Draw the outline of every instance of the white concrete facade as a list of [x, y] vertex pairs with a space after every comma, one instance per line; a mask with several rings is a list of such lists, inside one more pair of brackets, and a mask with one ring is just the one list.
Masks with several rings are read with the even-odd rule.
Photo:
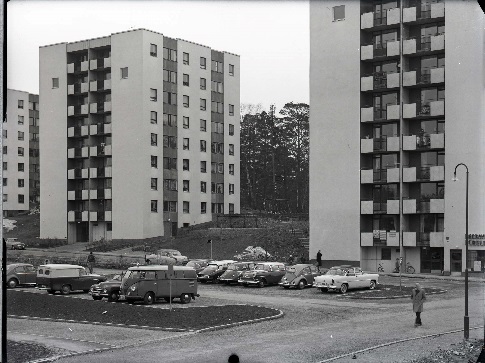
[[[105, 239], [144, 239], [173, 234], [175, 228], [212, 221], [211, 206], [211, 48], [179, 39], [168, 38], [159, 33], [143, 29], [139, 29], [84, 41], [41, 47], [41, 91], [45, 93], [44, 111], [53, 116], [45, 130], [45, 141], [52, 150], [42, 155], [48, 167], [41, 181], [42, 186], [52, 182], [48, 172], [53, 170], [55, 188], [45, 187], [49, 192], [56, 194], [53, 203], [47, 203], [41, 227], [41, 238], [67, 238], [69, 242]], [[239, 78], [232, 77], [224, 86], [224, 93], [236, 106], [237, 134], [231, 137], [236, 145], [237, 177], [239, 176]], [[235, 194], [224, 198], [225, 203], [235, 203], [234, 213], [239, 213], [239, 183]], [[48, 87], [55, 74], [60, 79], [61, 87], [55, 92]], [[169, 149], [165, 141], [167, 137], [176, 137], [176, 147]], [[49, 135], [52, 131], [57, 137], [60, 145], [51, 145]], [[52, 162], [54, 155], [66, 155], [65, 162]], [[164, 168], [168, 157], [177, 162], [172, 168]], [[177, 55], [172, 59], [166, 58], [166, 47]], [[207, 161], [207, 173], [201, 173], [200, 163]], [[207, 59], [206, 70], [200, 66], [200, 56]], [[200, 140], [206, 141], [206, 152], [200, 152]], [[183, 159], [189, 160], [190, 170], [183, 170]], [[200, 88], [200, 78], [206, 78], [206, 90]], [[190, 98], [190, 107], [184, 107], [184, 94]], [[239, 57], [234, 55], [234, 63], [239, 75]], [[183, 53], [189, 54], [190, 64], [183, 63]], [[200, 119], [206, 120], [206, 131], [201, 131]], [[174, 72], [170, 81], [164, 79], [167, 71]], [[200, 99], [206, 99], [206, 110], [201, 110]], [[201, 181], [207, 184], [207, 192], [201, 193]], [[184, 74], [189, 75], [189, 85], [183, 85]], [[184, 181], [188, 181], [190, 188], [187, 192], [183, 190]], [[189, 149], [183, 149], [184, 139], [189, 139]], [[188, 118], [190, 127], [184, 128], [184, 118]], [[171, 101], [166, 100], [168, 93], [175, 96]], [[184, 201], [190, 204], [188, 211], [184, 209]], [[206, 202], [206, 212], [202, 212], [201, 205]], [[229, 116], [224, 115], [224, 123], [229, 123]]]
[[[458, 182], [452, 182], [455, 165], [465, 163], [469, 170], [469, 231], [470, 237], [468, 267], [473, 271], [485, 271], [485, 168], [485, 17], [477, 1], [455, 1], [423, 2], [420, 8], [405, 0], [399, 8], [389, 2], [391, 9], [380, 12], [371, 1], [314, 1], [310, 3], [311, 54], [310, 81], [310, 256], [321, 250], [325, 261], [359, 262], [364, 269], [376, 271], [380, 264], [386, 272], [394, 270], [395, 259], [401, 256], [419, 272], [462, 274], [466, 267], [465, 244], [465, 191], [466, 169], [462, 166], [457, 169]], [[389, 45], [403, 41], [403, 53], [392, 53]], [[334, 13], [342, 18], [333, 19]], [[380, 37], [388, 37], [386, 43]]]

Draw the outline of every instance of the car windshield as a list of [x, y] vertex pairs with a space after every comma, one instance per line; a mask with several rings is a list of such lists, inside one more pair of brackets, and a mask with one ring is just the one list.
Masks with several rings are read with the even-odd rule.
[[261, 264], [259, 264], [253, 269], [255, 270], [264, 271], [262, 270], [267, 271], [271, 270], [270, 269], [270, 266]]
[[121, 281], [122, 277], [122, 275], [118, 274], [119, 275], [114, 275], [112, 279], [113, 280]]
[[203, 273], [207, 273], [210, 272], [215, 271], [217, 270], [219, 266], [215, 265], [208, 265], [203, 271]]
[[243, 270], [244, 266], [244, 265], [229, 264], [227, 270], [232, 270], [239, 271]]
[[171, 254], [174, 255], [180, 256], [182, 254], [178, 251], [171, 251]]
[[186, 266], [190, 267], [194, 267], [197, 268], [201, 267], [200, 263], [194, 262], [195, 261], [192, 261], [188, 262]]
[[287, 268], [286, 266], [286, 271], [290, 273], [296, 273], [297, 271], [295, 267], [293, 266], [288, 266]]
[[345, 270], [343, 270], [339, 268], [333, 268], [328, 271], [327, 271], [326, 275], [336, 275], [343, 276], [345, 274]]

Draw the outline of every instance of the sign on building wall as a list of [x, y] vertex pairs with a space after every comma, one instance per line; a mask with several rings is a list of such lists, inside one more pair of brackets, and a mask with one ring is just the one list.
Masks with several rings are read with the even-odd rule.
[[468, 234], [468, 245], [471, 246], [485, 246], [485, 234]]

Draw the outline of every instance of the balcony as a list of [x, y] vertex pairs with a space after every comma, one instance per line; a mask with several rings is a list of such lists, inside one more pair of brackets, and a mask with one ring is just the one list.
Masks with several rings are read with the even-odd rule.
[[374, 175], [373, 177], [374, 171], [371, 169], [364, 169], [362, 170], [361, 171], [361, 184], [372, 184], [374, 181]]
[[112, 108], [111, 109], [112, 104], [111, 106], [111, 101], [108, 101], [104, 102], [104, 111], [107, 112], [111, 112]]
[[361, 79], [361, 91], [365, 91], [380, 90], [388, 89], [399, 88], [399, 73], [394, 73], [376, 72], [371, 75], [363, 77]]
[[444, 100], [439, 100], [435, 101], [432, 101], [424, 104], [418, 103], [403, 104], [403, 118], [429, 117], [440, 116], [444, 115], [445, 109]]
[[365, 108], [361, 108], [361, 122], [370, 122], [374, 121], [374, 107], [363, 107]]
[[74, 105], [68, 106], [68, 116], [74, 116], [87, 115], [88, 113], [88, 105], [86, 104], [82, 104], [84, 105]]
[[75, 71], [75, 65], [74, 63], [71, 63], [67, 64], [67, 73], [69, 74], [73, 74]]
[[361, 246], [365, 247], [382, 246], [399, 246], [399, 235], [396, 231], [376, 230], [372, 231], [374, 232], [361, 232]]
[[112, 168], [110, 167], [100, 167], [98, 168], [90, 168], [90, 178], [108, 178], [112, 177]]
[[403, 199], [403, 214], [429, 213], [444, 213], [444, 199], [424, 199], [420, 200], [412, 199]]
[[68, 131], [68, 137], [80, 137], [81, 135], [81, 128], [79, 127], [69, 127], [67, 131]]
[[444, 247], [444, 240], [445, 240], [444, 236], [444, 232], [430, 232], [430, 247]]
[[91, 146], [90, 149], [90, 155], [94, 157], [98, 156], [103, 157], [101, 156], [111, 155], [111, 145], [101, 145], [97, 146]]
[[[399, 214], [399, 200], [387, 200], [386, 207], [386, 213], [389, 214]], [[375, 203], [378, 204], [384, 204], [382, 203]]]
[[398, 24], [400, 21], [400, 8], [391, 8], [393, 9], [388, 9], [383, 12], [373, 12], [365, 13], [361, 15], [361, 30], [370, 29], [374, 30], [386, 28], [388, 26]]
[[112, 221], [112, 211], [105, 211], [105, 221]]
[[91, 125], [90, 126], [90, 134], [93, 135], [100, 135], [111, 134], [111, 124], [105, 124], [99, 123], [101, 124]]
[[361, 46], [361, 60], [370, 60], [378, 58], [395, 57], [399, 55], [399, 51], [400, 41], [389, 41], [383, 45], [379, 44], [380, 45], [370, 44]]
[[436, 34], [436, 35], [419, 38], [410, 38], [403, 41], [403, 55], [407, 55], [411, 56], [416, 55], [424, 55], [442, 52], [445, 48], [445, 34]]
[[82, 212], [80, 211], [68, 211], [68, 222], [78, 222], [82, 221]]
[[434, 68], [424, 71], [409, 71], [403, 73], [403, 87], [414, 87], [418, 86], [436, 84], [440, 84], [444, 83], [445, 72], [445, 68]]
[[80, 135], [83, 136], [89, 136], [89, 126], [87, 125], [82, 125], [80, 128]]
[[403, 22], [406, 23], [420, 21], [422, 22], [428, 19], [434, 20], [445, 17], [445, 8], [444, 3], [435, 3], [427, 4], [422, 6], [421, 7], [419, 3], [414, 6], [408, 7], [403, 9]]
[[80, 148], [78, 147], [76, 148], [69, 148], [68, 151], [68, 158], [85, 158], [89, 157], [89, 147], [84, 147]]
[[362, 200], [361, 203], [361, 214], [399, 214], [399, 200], [389, 200], [385, 201], [377, 202], [370, 200]]
[[445, 141], [445, 137], [444, 133], [434, 134], [429, 134], [425, 133], [421, 135], [413, 135], [403, 136], [403, 150], [406, 151], [420, 150], [437, 149], [442, 149], [446, 146], [444, 145]]
[[104, 70], [111, 67], [111, 58], [109, 57], [107, 58], [99, 58], [90, 60], [90, 69], [93, 70]]
[[361, 214], [374, 214], [374, 202], [371, 200], [364, 200], [366, 201], [361, 201]]
[[398, 183], [399, 181], [399, 175], [400, 173], [399, 168], [390, 168], [386, 169], [381, 169], [386, 171], [386, 177], [385, 181], [387, 181], [387, 183]]
[[383, 108], [365, 107], [361, 108], [361, 122], [366, 122], [381, 121], [399, 119], [400, 109], [399, 105], [388, 104]]
[[80, 65], [80, 71], [83, 72], [87, 72], [89, 68], [89, 62], [87, 61], [82, 61]]

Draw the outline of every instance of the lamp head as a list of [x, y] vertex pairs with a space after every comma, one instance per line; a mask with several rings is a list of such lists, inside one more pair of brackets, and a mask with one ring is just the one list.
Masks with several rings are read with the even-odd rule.
[[459, 180], [456, 175], [456, 171], [453, 175], [452, 181], [456, 182], [457, 181]]

